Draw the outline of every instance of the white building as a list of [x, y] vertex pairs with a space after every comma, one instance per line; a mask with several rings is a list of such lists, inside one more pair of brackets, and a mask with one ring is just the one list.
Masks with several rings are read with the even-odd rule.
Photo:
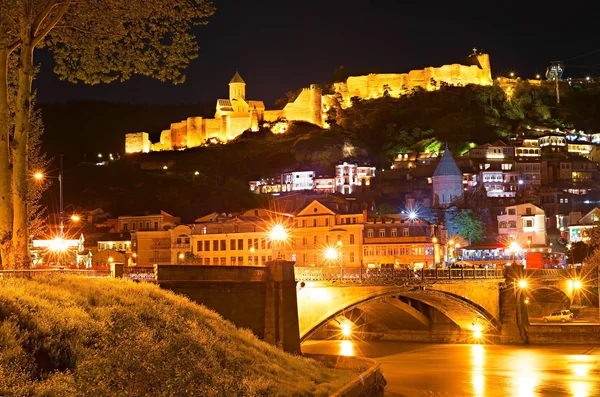
[[313, 185], [314, 171], [295, 171], [293, 172], [285, 173], [281, 175], [281, 191], [285, 192], [307, 190], [313, 190]]
[[524, 204], [506, 207], [502, 215], [497, 216], [498, 222], [498, 231], [499, 235], [518, 242], [525, 249], [534, 246], [546, 246], [546, 222], [544, 210], [530, 203]]
[[350, 164], [345, 162], [336, 166], [336, 190], [343, 194], [350, 194], [360, 192], [361, 187], [369, 186], [371, 182], [371, 178], [375, 177], [375, 167], [369, 166], [360, 166], [356, 164]]

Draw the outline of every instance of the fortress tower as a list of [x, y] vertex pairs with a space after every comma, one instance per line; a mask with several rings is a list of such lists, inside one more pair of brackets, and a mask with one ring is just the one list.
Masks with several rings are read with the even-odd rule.
[[441, 159], [433, 175], [433, 191], [434, 207], [445, 208], [449, 207], [454, 201], [463, 197], [463, 175], [453, 158], [447, 145]]
[[245, 88], [246, 84], [237, 71], [229, 83], [229, 92], [230, 100], [239, 99], [245, 100]]

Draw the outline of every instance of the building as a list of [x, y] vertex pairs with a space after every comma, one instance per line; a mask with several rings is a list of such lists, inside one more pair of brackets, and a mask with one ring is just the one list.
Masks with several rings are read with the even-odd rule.
[[453, 158], [446, 144], [446, 148], [436, 168], [432, 178], [434, 207], [446, 208], [450, 206], [455, 200], [463, 198], [463, 173], [461, 172]]
[[501, 141], [496, 141], [492, 143], [483, 144], [469, 150], [465, 155], [473, 159], [501, 160], [506, 159], [513, 159], [515, 156], [515, 147], [508, 145]]
[[397, 222], [394, 218], [389, 222], [376, 223], [370, 222], [364, 225], [363, 238], [363, 262], [366, 268], [382, 268], [411, 269], [428, 268], [432, 266], [442, 264], [447, 258], [445, 250], [446, 236], [445, 230], [437, 228], [432, 224], [423, 220], [417, 220], [411, 221], [405, 217]]
[[152, 266], [155, 264], [173, 264], [171, 250], [171, 234], [169, 230], [158, 230], [140, 230], [132, 231], [131, 236], [132, 240], [131, 244], [133, 255], [135, 259], [134, 263], [138, 266]]
[[319, 176], [313, 178], [314, 185], [313, 190], [320, 193], [335, 193], [336, 189], [336, 184], [335, 186], [336, 179], [335, 177], [323, 176]]
[[[246, 83], [237, 71], [229, 83], [229, 99], [217, 99], [214, 118], [190, 117], [179, 122], [172, 123], [169, 128], [161, 132], [159, 141], [154, 143], [150, 141], [148, 133], [140, 132], [126, 134], [125, 143], [125, 153], [138, 153], [143, 152], [181, 150], [200, 146], [210, 141], [226, 142], [235, 138], [247, 130], [256, 130], [265, 122], [275, 122], [279, 120], [292, 121], [305, 121], [319, 126], [323, 126], [322, 96], [320, 88], [316, 85], [303, 89], [295, 101], [289, 103], [281, 110], [266, 110], [263, 101], [246, 99]], [[273, 127], [273, 132], [285, 132], [285, 127], [276, 123]]]
[[546, 218], [544, 210], [530, 203], [508, 206], [497, 218], [498, 222], [498, 231], [499, 235], [507, 240], [516, 241], [524, 247], [529, 248], [536, 246], [546, 246]]
[[281, 192], [301, 191], [306, 190], [312, 190], [314, 186], [313, 180], [314, 176], [314, 171], [295, 171], [293, 172], [285, 173], [281, 175]]
[[118, 219], [118, 225], [117, 232], [124, 233], [138, 231], [163, 230], [171, 228], [180, 223], [181, 219], [179, 217], [175, 217], [161, 210], [159, 214], [148, 214], [136, 216], [120, 216]]
[[345, 162], [336, 166], [336, 191], [345, 195], [364, 192], [368, 191], [371, 181], [371, 179], [375, 177], [375, 167], [364, 165], [352, 164]]
[[130, 233], [123, 232], [121, 233], [108, 233], [97, 239], [97, 251], [99, 252], [105, 250], [112, 250], [125, 253], [131, 252], [131, 237]]
[[412, 169], [418, 166], [423, 166], [430, 165], [437, 160], [438, 154], [434, 152], [422, 152], [420, 153], [413, 152], [409, 153], [402, 153], [398, 154], [394, 160], [393, 169]]
[[569, 233], [568, 234], [568, 239], [569, 243], [583, 242], [585, 243], [589, 242], [590, 238], [590, 231], [598, 226], [600, 221], [600, 208], [594, 208], [589, 212], [574, 223], [568, 226]]

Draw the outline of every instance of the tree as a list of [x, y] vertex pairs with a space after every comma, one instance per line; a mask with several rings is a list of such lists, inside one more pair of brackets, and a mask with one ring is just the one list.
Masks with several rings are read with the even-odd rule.
[[484, 225], [482, 220], [470, 209], [462, 209], [455, 213], [452, 217], [451, 221], [457, 229], [458, 233], [467, 240], [469, 241], [469, 244], [480, 242], [484, 239]]
[[[127, 80], [133, 75], [141, 75], [178, 83], [184, 81], [184, 70], [192, 59], [196, 57], [198, 48], [192, 28], [197, 25], [205, 23], [204, 19], [215, 12], [210, 0], [101, 0], [76, 2], [72, 0], [1, 0], [0, 5], [0, 249], [5, 265], [16, 267], [28, 267], [30, 262], [28, 248], [29, 193], [28, 178], [32, 104], [32, 83], [34, 76], [34, 51], [43, 46], [53, 53], [56, 72], [63, 80], [93, 84]], [[10, 76], [16, 76], [14, 98], [11, 98]]]

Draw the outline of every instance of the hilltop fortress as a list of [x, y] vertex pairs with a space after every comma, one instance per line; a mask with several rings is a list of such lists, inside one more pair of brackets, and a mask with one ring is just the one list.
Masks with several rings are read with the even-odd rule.
[[171, 124], [170, 128], [162, 131], [158, 142], [152, 143], [147, 132], [141, 132], [126, 134], [125, 149], [126, 153], [179, 150], [201, 146], [212, 141], [226, 142], [235, 138], [247, 130], [256, 131], [263, 122], [280, 122], [274, 124], [273, 131], [277, 133], [285, 132], [287, 123], [295, 121], [304, 121], [324, 127], [325, 112], [330, 108], [336, 106], [346, 107], [351, 106], [351, 97], [358, 97], [364, 99], [378, 98], [387, 95], [398, 98], [418, 86], [428, 90], [436, 90], [443, 81], [450, 85], [491, 85], [492, 81], [489, 55], [475, 52], [467, 57], [465, 64], [454, 64], [415, 70], [401, 74], [373, 74], [349, 77], [345, 82], [335, 83], [333, 87], [334, 94], [322, 95], [320, 87], [315, 85], [303, 89], [295, 101], [289, 103], [281, 110], [266, 110], [263, 100], [246, 100], [246, 84], [237, 71], [229, 83], [229, 99], [220, 99], [216, 101], [215, 117], [210, 119], [199, 117], [190, 117], [185, 120]]

